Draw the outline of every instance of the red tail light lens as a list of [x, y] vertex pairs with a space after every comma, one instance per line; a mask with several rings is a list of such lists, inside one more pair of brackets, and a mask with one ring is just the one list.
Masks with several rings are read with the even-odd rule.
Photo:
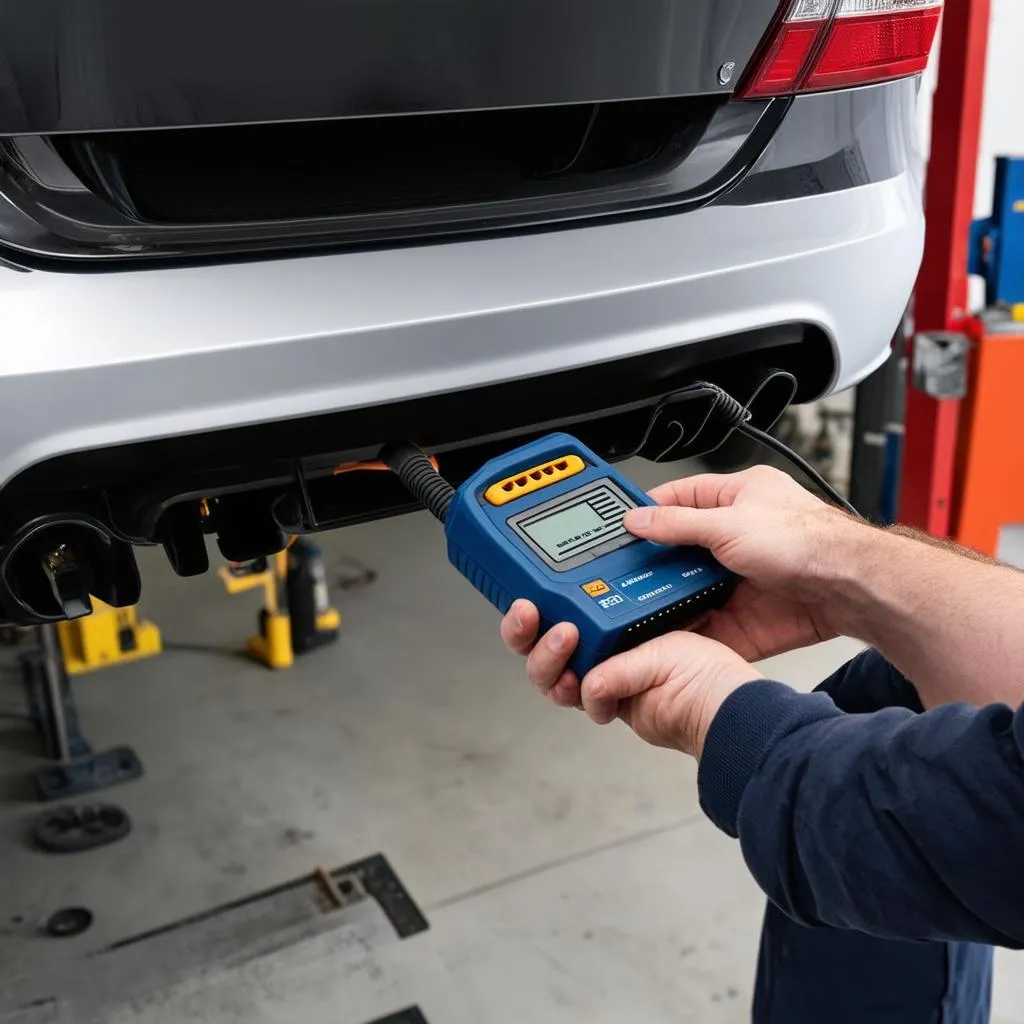
[[802, 87], [807, 90], [834, 88], [907, 76], [924, 70], [939, 21], [941, 6], [936, 5], [926, 8], [884, 15], [837, 17], [824, 49]]
[[820, 35], [822, 25], [815, 23], [798, 23], [785, 26], [772, 41], [772, 46], [766, 54], [760, 73], [745, 86], [741, 85], [736, 94], [745, 97], [758, 97], [784, 94], [794, 91], [811, 49]]
[[917, 74], [924, 70], [940, 18], [942, 0], [787, 0], [783, 16], [775, 20], [736, 95], [743, 98], [780, 95], [874, 83]]

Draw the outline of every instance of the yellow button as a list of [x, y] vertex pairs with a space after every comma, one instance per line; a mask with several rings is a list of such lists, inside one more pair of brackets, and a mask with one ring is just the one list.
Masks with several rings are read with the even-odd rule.
[[611, 588], [606, 582], [600, 579], [596, 579], [582, 585], [582, 589], [591, 597], [598, 597], [609, 592]]
[[585, 471], [586, 464], [580, 456], [568, 454], [551, 461], [532, 467], [523, 472], [498, 481], [487, 488], [483, 496], [491, 505], [501, 506], [555, 483]]

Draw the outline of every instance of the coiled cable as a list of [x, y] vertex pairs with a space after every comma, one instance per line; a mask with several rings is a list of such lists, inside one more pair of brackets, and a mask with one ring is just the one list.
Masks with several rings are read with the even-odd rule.
[[427, 508], [441, 523], [445, 522], [448, 509], [455, 492], [454, 488], [440, 475], [428, 456], [414, 444], [407, 442], [387, 444], [378, 457], [398, 476], [409, 492]]

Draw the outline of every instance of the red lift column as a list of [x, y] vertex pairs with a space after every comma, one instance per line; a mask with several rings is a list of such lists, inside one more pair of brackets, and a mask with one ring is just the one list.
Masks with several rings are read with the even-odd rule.
[[[926, 234], [924, 256], [915, 291], [914, 311], [915, 331], [962, 331], [966, 323], [968, 287], [967, 260], [969, 231], [972, 220], [990, 14], [990, 0], [946, 0], [941, 31], [937, 87], [933, 96], [930, 151], [925, 190]], [[945, 538], [949, 532], [960, 401], [933, 398], [908, 383], [899, 520]]]

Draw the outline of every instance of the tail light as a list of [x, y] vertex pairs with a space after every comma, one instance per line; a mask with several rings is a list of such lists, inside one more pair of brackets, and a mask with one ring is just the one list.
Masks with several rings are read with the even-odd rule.
[[786, 0], [735, 94], [740, 98], [772, 96], [868, 84], [918, 74], [925, 68], [940, 17], [942, 0]]

